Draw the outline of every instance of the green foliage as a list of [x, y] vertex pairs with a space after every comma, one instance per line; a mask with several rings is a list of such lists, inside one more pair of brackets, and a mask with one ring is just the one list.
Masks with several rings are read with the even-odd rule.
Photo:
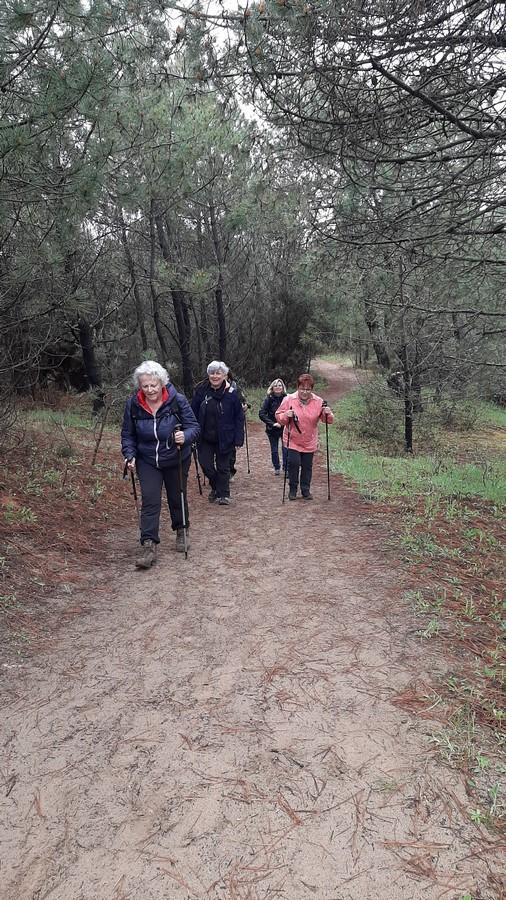
[[37, 521], [37, 517], [29, 507], [25, 506], [19, 506], [9, 501], [4, 507], [3, 514], [5, 521], [10, 525], [14, 525], [32, 524]]
[[53, 428], [63, 428], [68, 427], [86, 429], [90, 429], [93, 425], [90, 411], [80, 410], [76, 412], [69, 410], [62, 411], [40, 408], [26, 411], [26, 418], [29, 423], [38, 423], [50, 426]]
[[480, 402], [477, 406], [479, 417], [479, 421], [481, 424], [496, 428], [506, 429], [506, 409], [493, 403]]
[[336, 472], [340, 472], [356, 484], [360, 492], [378, 498], [410, 496], [421, 493], [433, 491], [444, 496], [453, 497], [477, 496], [502, 505], [506, 500], [506, 462], [498, 463], [487, 469], [471, 464], [461, 464], [449, 461], [442, 463], [440, 459], [428, 456], [424, 457], [397, 459], [372, 455], [364, 450], [349, 451], [340, 446], [338, 441], [334, 439], [333, 444], [332, 469]]
[[[486, 252], [472, 235], [455, 247], [452, 182], [458, 179], [458, 218], [482, 207], [473, 172], [437, 155], [437, 115], [421, 124], [410, 103], [398, 104], [396, 87], [380, 78], [381, 91], [371, 90], [371, 73], [356, 67], [356, 51], [374, 42], [370, 11], [332, 10], [322, 4], [301, 13], [285, 4], [268, 4], [269, 29], [254, 7], [246, 17], [230, 17], [228, 41], [214, 41], [212, 18], [190, 15], [176, 31], [170, 11], [152, 3], [67, 0], [55, 5], [10, 2], [4, 24], [0, 143], [2, 158], [0, 237], [3, 253], [1, 313], [7, 371], [16, 391], [49, 384], [56, 372], [59, 386], [83, 388], [72, 370], [87, 353], [79, 344], [79, 322], [84, 315], [91, 328], [101, 380], [116, 384], [147, 352], [165, 362], [176, 359], [187, 384], [226, 340], [227, 359], [246, 380], [265, 383], [276, 371], [291, 379], [318, 350], [336, 347], [369, 365], [379, 340], [395, 369], [400, 366], [403, 345], [426, 390], [461, 394], [485, 356], [473, 348], [484, 342], [495, 372], [499, 373], [500, 333], [464, 312], [473, 296], [489, 307], [500, 304], [499, 280], [488, 269], [500, 252], [500, 235], [494, 236], [494, 211], [485, 222], [487, 264], [467, 268], [464, 260]], [[393, 449], [402, 445], [402, 402], [377, 384], [365, 397], [360, 433], [373, 441], [386, 434]], [[426, 444], [446, 414], [456, 426], [455, 410], [441, 405], [439, 421], [417, 418], [416, 427]], [[324, 94], [313, 43], [317, 32], [332, 66]], [[489, 196], [496, 196], [496, 155], [492, 153], [485, 171]], [[275, 60], [288, 74], [262, 99], [262, 87], [270, 83]], [[247, 45], [256, 62], [250, 78], [262, 75], [257, 92], [249, 93]], [[217, 284], [223, 288], [225, 334], [218, 334]], [[153, 217], [155, 206], [168, 236], [163, 255]], [[363, 310], [366, 303], [375, 305], [377, 331], [373, 338]], [[375, 146], [374, 159], [361, 159], [352, 143], [361, 133], [361, 147]], [[397, 26], [391, 36], [393, 54], [404, 55], [404, 44]], [[380, 159], [384, 141], [392, 158], [409, 154], [399, 167]], [[426, 228], [438, 235], [438, 253], [420, 235]], [[401, 12], [406, 37], [420, 23]], [[420, 159], [420, 152], [438, 156], [431, 166]], [[251, 95], [259, 103], [260, 117], [250, 112]], [[350, 76], [342, 80], [331, 73], [341, 72], [344, 59]], [[247, 114], [238, 97], [248, 90]], [[393, 115], [393, 128], [378, 124]], [[438, 191], [425, 187], [436, 179]]]
[[74, 451], [71, 445], [65, 444], [61, 444], [55, 448], [55, 454], [58, 458], [65, 459], [72, 459], [74, 456]]
[[13, 609], [17, 609], [18, 605], [16, 594], [0, 594], [0, 610]]
[[[440, 403], [432, 403], [428, 397], [429, 408], [428, 413], [424, 416], [425, 422], [430, 428], [439, 427], [456, 432], [460, 431], [464, 432], [474, 430], [478, 424], [480, 419], [480, 411], [476, 401], [445, 398]], [[422, 418], [422, 428], [424, 423]]]
[[[338, 403], [336, 414], [336, 426], [330, 430], [333, 470], [342, 473], [353, 482], [364, 495], [377, 498], [412, 496], [419, 494], [438, 497], [481, 497], [497, 504], [506, 503], [506, 459], [502, 458], [492, 461], [486, 457], [483, 463], [461, 463], [453, 460], [446, 454], [429, 454], [417, 456], [399, 457], [387, 456], [375, 450], [375, 444], [370, 450], [364, 445], [363, 433], [367, 433], [366, 406], [364, 396], [366, 388], [350, 394]], [[372, 409], [381, 409], [381, 385], [378, 404]], [[374, 388], [372, 394], [375, 404], [377, 395]]]
[[376, 377], [369, 381], [355, 392], [354, 419], [354, 426], [358, 434], [364, 437], [387, 444], [391, 447], [399, 449], [403, 447], [403, 405], [392, 393], [382, 377]]

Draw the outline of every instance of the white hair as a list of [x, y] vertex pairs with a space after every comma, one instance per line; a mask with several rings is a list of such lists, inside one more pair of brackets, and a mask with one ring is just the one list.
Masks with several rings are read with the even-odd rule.
[[213, 360], [207, 367], [207, 374], [215, 374], [221, 371], [223, 372], [225, 376], [229, 373], [229, 368], [223, 361]]
[[150, 376], [159, 380], [164, 387], [169, 381], [169, 375], [165, 368], [155, 361], [148, 360], [140, 364], [135, 370], [133, 374], [133, 381], [134, 389], [138, 390], [140, 386], [140, 377], [144, 375]]

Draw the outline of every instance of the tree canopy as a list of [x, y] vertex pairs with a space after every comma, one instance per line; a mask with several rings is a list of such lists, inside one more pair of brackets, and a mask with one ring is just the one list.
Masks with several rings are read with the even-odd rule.
[[246, 381], [265, 381], [277, 373], [289, 379], [323, 346], [371, 351], [392, 392], [402, 398], [408, 421], [421, 402], [423, 389], [451, 392], [481, 378], [503, 397], [504, 271], [505, 34], [504, 5], [493, 2], [353, 2], [276, 0], [240, 7], [133, 0], [129, 2], [56, 0], [48, 3], [6, 3], [2, 17], [0, 90], [1, 216], [0, 318], [4, 380], [18, 391], [35, 390], [49, 380], [84, 390], [122, 381], [141, 357], [154, 356], [170, 367], [173, 377], [189, 393], [210, 357], [225, 358]]

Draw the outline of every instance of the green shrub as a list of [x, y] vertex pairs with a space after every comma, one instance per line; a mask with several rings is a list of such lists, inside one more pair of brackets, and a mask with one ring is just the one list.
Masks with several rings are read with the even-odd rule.
[[444, 398], [441, 402], [430, 404], [425, 415], [426, 420], [444, 429], [459, 432], [472, 431], [477, 427], [480, 417], [479, 407], [475, 401], [448, 398]]
[[350, 420], [352, 426], [360, 436], [367, 438], [394, 449], [400, 449], [403, 445], [403, 402], [395, 396], [381, 376], [376, 376], [357, 390], [358, 400]]

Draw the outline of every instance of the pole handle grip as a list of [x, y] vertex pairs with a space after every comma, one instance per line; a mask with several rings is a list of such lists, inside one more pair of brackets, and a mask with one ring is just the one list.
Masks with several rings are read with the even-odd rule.
[[[183, 431], [183, 429], [180, 423], [179, 423], [175, 426], [174, 430], [174, 434], [178, 433]], [[176, 444], [176, 445], [178, 452], [180, 452], [182, 448], [183, 444]]]

